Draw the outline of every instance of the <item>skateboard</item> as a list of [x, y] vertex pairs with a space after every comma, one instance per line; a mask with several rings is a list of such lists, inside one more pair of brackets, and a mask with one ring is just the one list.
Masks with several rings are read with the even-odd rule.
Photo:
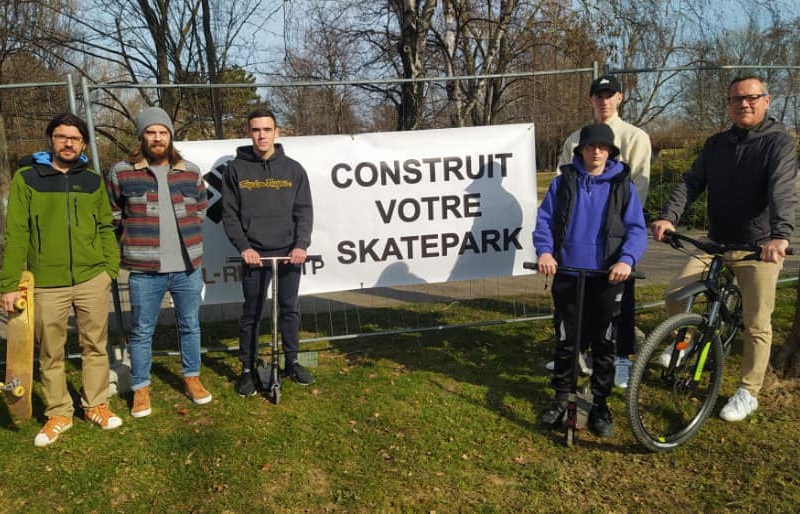
[[10, 313], [7, 324], [6, 382], [0, 385], [5, 394], [10, 413], [17, 419], [26, 419], [32, 416], [31, 396], [33, 376], [34, 324], [34, 276], [28, 271], [23, 271], [20, 280], [18, 288], [21, 295], [15, 303], [15, 311]]

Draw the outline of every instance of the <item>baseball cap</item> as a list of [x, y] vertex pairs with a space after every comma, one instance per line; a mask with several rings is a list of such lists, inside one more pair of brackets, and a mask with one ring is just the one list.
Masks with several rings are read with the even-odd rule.
[[615, 93], [622, 92], [622, 87], [620, 82], [615, 76], [607, 75], [603, 75], [593, 81], [590, 88], [590, 96], [593, 96], [604, 90], [608, 90]]

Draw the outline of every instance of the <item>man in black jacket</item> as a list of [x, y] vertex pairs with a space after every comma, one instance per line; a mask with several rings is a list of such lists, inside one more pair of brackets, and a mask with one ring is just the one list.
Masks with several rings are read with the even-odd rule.
[[242, 284], [244, 299], [243, 312], [240, 321], [240, 337], [239, 358], [242, 363], [242, 371], [237, 383], [237, 391], [241, 397], [256, 395], [256, 383], [253, 370], [257, 353], [260, 320], [264, 307], [267, 288], [272, 278], [272, 268], [262, 257], [286, 257], [285, 261], [280, 262], [277, 270], [278, 296], [279, 322], [285, 362], [285, 369], [289, 376], [299, 384], [306, 385], [313, 383], [314, 379], [310, 372], [298, 362], [299, 338], [299, 315], [298, 295], [302, 265], [306, 258], [311, 236], [313, 220], [312, 198], [307, 173], [299, 163], [285, 155], [282, 145], [274, 142], [279, 133], [274, 114], [268, 109], [259, 109], [248, 115], [248, 126], [253, 145], [238, 147], [236, 158], [229, 162], [223, 176], [222, 201], [224, 229], [228, 238], [240, 254], [243, 262]]
[[[741, 421], [757, 410], [759, 393], [769, 361], [772, 334], [771, 317], [774, 307], [776, 283], [794, 226], [796, 200], [797, 159], [794, 140], [783, 125], [765, 115], [771, 100], [767, 86], [759, 76], [745, 76], [733, 80], [729, 87], [727, 107], [734, 126], [709, 138], [691, 167], [674, 188], [658, 219], [651, 225], [654, 238], [661, 242], [666, 230], [673, 230], [686, 209], [703, 191], [707, 191], [708, 237], [719, 244], [757, 244], [761, 246], [760, 261], [749, 260], [725, 262], [735, 274], [743, 294], [744, 340], [741, 380], [737, 390], [719, 414], [726, 421]], [[705, 264], [697, 259], [691, 259], [686, 268], [667, 288], [667, 309], [670, 314], [680, 312], [683, 306], [669, 297], [670, 293], [698, 278]], [[728, 259], [735, 259], [737, 255], [728, 255]]]

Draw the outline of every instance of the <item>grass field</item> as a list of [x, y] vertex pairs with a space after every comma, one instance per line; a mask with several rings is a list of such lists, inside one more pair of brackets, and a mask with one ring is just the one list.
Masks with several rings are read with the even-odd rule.
[[[128, 399], [114, 397], [110, 405], [124, 418], [122, 428], [103, 432], [77, 416], [73, 428], [47, 449], [34, 448], [32, 441], [43, 420], [40, 388], [35, 391], [34, 419], [15, 426], [0, 401], [0, 512], [134, 513], [369, 512], [614, 512], [794, 512], [800, 502], [799, 385], [771, 378], [755, 416], [734, 425], [713, 417], [694, 441], [668, 454], [650, 454], [636, 444], [625, 423], [623, 393], [617, 389], [610, 402], [615, 421], [615, 436], [603, 441], [582, 430], [574, 447], [564, 447], [563, 434], [541, 430], [537, 413], [549, 400], [548, 376], [542, 365], [550, 358], [552, 332], [546, 321], [355, 339], [303, 348], [318, 351], [317, 383], [305, 388], [286, 380], [279, 406], [260, 398], [240, 399], [233, 388], [238, 363], [234, 354], [205, 354], [201, 378], [215, 398], [208, 406], [194, 406], [183, 396], [178, 358], [156, 357], [153, 370], [153, 415], [139, 420], [130, 417]], [[794, 314], [794, 287], [783, 287], [775, 320], [775, 342], [781, 343]], [[735, 390], [740, 347], [726, 363], [726, 377], [717, 410]], [[442, 309], [440, 316], [455, 324], [471, 310], [469, 302], [449, 306], [421, 305], [416, 309]], [[214, 340], [235, 345], [236, 324], [222, 323], [206, 327]], [[647, 330], [664, 314], [658, 310], [640, 313], [640, 325]], [[71, 361], [70, 383], [79, 389], [80, 375]], [[659, 289], [641, 288], [640, 295], [659, 298]], [[498, 319], [502, 312], [485, 312], [487, 319]]]

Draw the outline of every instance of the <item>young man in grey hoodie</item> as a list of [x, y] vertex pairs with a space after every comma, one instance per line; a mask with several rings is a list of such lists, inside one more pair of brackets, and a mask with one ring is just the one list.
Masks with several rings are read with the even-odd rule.
[[[297, 383], [305, 386], [314, 382], [313, 375], [298, 362], [299, 340], [299, 314], [298, 296], [302, 267], [310, 244], [313, 221], [312, 200], [307, 172], [298, 162], [286, 156], [282, 145], [274, 142], [279, 133], [274, 114], [269, 109], [257, 109], [248, 116], [248, 128], [253, 144], [237, 148], [237, 156], [229, 162], [223, 176], [222, 196], [223, 224], [227, 236], [242, 258], [243, 264], [242, 283], [244, 302], [240, 325], [239, 358], [243, 366], [237, 384], [239, 396], [247, 397], [258, 393], [254, 370], [259, 338], [259, 327], [270, 280], [278, 279], [279, 324], [285, 361], [285, 372]], [[261, 257], [286, 257], [277, 268], [277, 277], [272, 277], [272, 267]]]

